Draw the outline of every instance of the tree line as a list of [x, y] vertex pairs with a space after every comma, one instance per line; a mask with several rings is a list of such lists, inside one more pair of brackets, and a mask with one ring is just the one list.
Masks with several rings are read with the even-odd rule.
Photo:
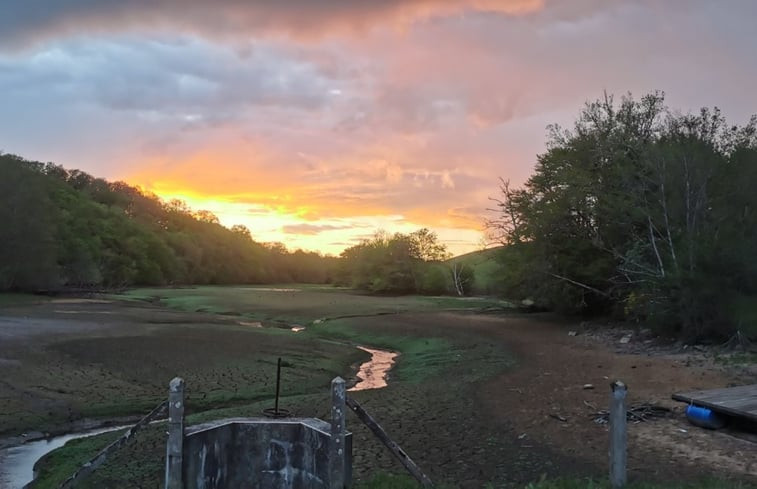
[[237, 225], [227, 229], [208, 211], [192, 211], [181, 201], [164, 202], [156, 196], [122, 182], [109, 182], [78, 170], [68, 170], [58, 165], [26, 160], [16, 155], [0, 154], [0, 291], [50, 291], [75, 288], [120, 288], [132, 285], [218, 284], [302, 282], [325, 283], [332, 282], [337, 258], [299, 250], [291, 254], [280, 244], [268, 245], [256, 242], [245, 226]]
[[730, 335], [737, 330], [757, 334], [757, 121], [755, 116], [744, 126], [728, 124], [717, 109], [703, 109], [697, 114], [681, 114], [666, 107], [663, 93], [655, 92], [636, 100], [627, 95], [618, 102], [610, 96], [585, 105], [572, 130], [551, 125], [545, 152], [538, 156], [535, 171], [522, 188], [513, 188], [504, 179], [496, 202], [497, 217], [488, 224], [505, 246], [500, 253], [500, 284], [506, 296], [534, 301], [539, 306], [569, 313], [609, 314], [631, 320], [644, 321], [690, 338]]
[[325, 283], [347, 286], [373, 293], [390, 294], [422, 293], [426, 294], [469, 293], [473, 282], [472, 269], [462, 265], [450, 268], [443, 262], [450, 256], [433, 231], [424, 228], [410, 234], [377, 232], [370, 238], [345, 250], [339, 258], [301, 250], [289, 252], [283, 243], [260, 243], [254, 240], [251, 230], [242, 225], [223, 227], [216, 216], [205, 210], [192, 210], [181, 200], [164, 201], [156, 196], [123, 182], [109, 182], [78, 170], [68, 170], [59, 165], [28, 160], [12, 154], [0, 154], [0, 291], [51, 292], [69, 290], [118, 289], [136, 285], [258, 284], [267, 283]]
[[399, 233], [391, 234], [381, 231], [342, 252], [336, 275], [337, 284], [380, 294], [401, 294], [414, 293], [435, 295], [453, 293], [464, 295], [469, 294], [473, 286], [474, 276], [470, 266], [446, 263], [450, 256], [445, 245], [439, 242], [437, 234], [425, 227], [409, 234]]

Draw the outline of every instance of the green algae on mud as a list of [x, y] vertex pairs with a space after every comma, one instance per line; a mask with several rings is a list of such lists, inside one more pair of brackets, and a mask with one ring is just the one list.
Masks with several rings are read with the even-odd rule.
[[[188, 398], [193, 409], [200, 410], [264, 399], [273, 392], [277, 357], [284, 357], [289, 393], [304, 393], [327, 386], [332, 377], [349, 373], [350, 366], [365, 359], [367, 354], [350, 346], [327, 342], [277, 329], [249, 328], [228, 320], [202, 314], [187, 314], [156, 306], [115, 302], [111, 304], [57, 304], [9, 309], [6, 317], [19, 318], [26, 331], [44, 323], [61, 322], [60, 332], [12, 338], [0, 344], [0, 358], [12, 358], [13, 362], [0, 363], [0, 398], [3, 402], [0, 412], [0, 433], [11, 437], [29, 431], [61, 432], [83, 418], [110, 418], [143, 414], [163, 399], [170, 379], [178, 375], [185, 377], [189, 385]], [[106, 308], [111, 326], [76, 330], [78, 326], [101, 321]], [[59, 311], [73, 307], [81, 312], [73, 322], [67, 314], [62, 321]]]
[[[285, 342], [293, 338], [306, 344], [347, 348], [356, 355], [367, 355], [353, 346], [366, 345], [400, 352], [399, 361], [391, 373], [388, 388], [353, 393], [398, 437], [409, 452], [421, 454], [430, 441], [438, 446], [453, 442], [449, 439], [438, 443], [427, 438], [429, 433], [449, 433], [477, 449], [472, 441], [478, 432], [464, 422], [450, 430], [446, 428], [446, 414], [434, 413], [433, 408], [441, 406], [442, 413], [466, 409], [459, 393], [472, 387], [472, 383], [495, 374], [511, 365], [511, 357], [491, 343], [475, 335], [453, 334], [448, 330], [437, 333], [427, 325], [435, 317], [432, 312], [413, 318], [393, 312], [387, 315], [356, 317], [314, 323], [312, 315], [305, 331], [296, 334], [276, 328], [246, 328]], [[118, 452], [86, 481], [82, 487], [130, 487], [156, 485], [160, 480], [165, 439], [161, 428], [147, 427], [136, 440]], [[299, 415], [325, 418], [328, 414], [328, 379], [308, 384], [297, 376], [298, 370], [322, 369], [329, 376], [348, 374], [355, 362], [343, 356], [313, 362], [312, 349], [283, 356], [287, 365], [284, 374], [282, 405]], [[241, 416], [256, 416], [271, 403], [270, 381], [264, 388], [261, 398], [247, 395], [247, 400], [220, 407], [230, 399], [224, 397], [218, 404], [213, 397], [193, 395], [186, 401], [190, 412], [186, 423], [193, 424], [213, 419]], [[355, 473], [358, 482], [366, 480], [378, 469], [396, 472], [402, 471], [381, 445], [358, 423], [352, 422], [350, 427], [360, 442], [355, 455]], [[438, 302], [404, 298], [405, 303], [422, 310], [438, 310]], [[53, 484], [60, 481], [57, 471], [45, 473], [39, 484]], [[56, 465], [56, 460], [65, 459], [68, 447], [64, 447], [42, 465]], [[382, 298], [370, 312], [390, 309], [391, 299]], [[341, 314], [350, 312], [351, 306], [334, 307], [325, 312]], [[208, 308], [208, 300], [195, 298], [192, 307]], [[268, 315], [284, 305], [269, 305]], [[412, 429], [403, 428], [402, 419], [412, 424]], [[429, 430], [423, 427], [428, 418], [433, 418]], [[361, 295], [344, 294], [361, 302]], [[319, 319], [325, 309], [317, 309]], [[437, 450], [433, 457], [441, 456]], [[273, 366], [271, 358], [266, 363]]]
[[[625, 489], [757, 489], [757, 485], [738, 481], [711, 479], [701, 480], [702, 481], [658, 484], [660, 483], [635, 482], [629, 483]], [[544, 479], [540, 481], [528, 484], [524, 489], [611, 489], [611, 485], [608, 480], [556, 478], [557, 479]], [[484, 489], [495, 489], [497, 486], [489, 484]]]
[[508, 302], [493, 298], [463, 298], [443, 296], [380, 296], [363, 294], [352, 290], [333, 287], [283, 285], [279, 287], [269, 286], [248, 286], [242, 287], [220, 286], [201, 286], [189, 288], [157, 288], [135, 289], [111, 297], [128, 300], [145, 301], [162, 304], [175, 309], [192, 312], [208, 312], [227, 315], [237, 315], [254, 319], [308, 324], [319, 319], [333, 319], [351, 316], [364, 316], [413, 312], [429, 312], [441, 310], [479, 310], [485, 308], [506, 309], [512, 307]]

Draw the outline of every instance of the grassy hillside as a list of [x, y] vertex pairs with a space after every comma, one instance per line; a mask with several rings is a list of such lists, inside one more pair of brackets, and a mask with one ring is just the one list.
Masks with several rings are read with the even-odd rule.
[[287, 282], [328, 282], [336, 259], [300, 251], [289, 253], [281, 246], [267, 246], [254, 240], [250, 230], [241, 225], [225, 228], [211, 212], [201, 210], [194, 211], [178, 199], [166, 203], [156, 196], [121, 182], [109, 182], [77, 170], [69, 170], [54, 164], [26, 160], [18, 156], [0, 153], [0, 291], [32, 292], [111, 288], [121, 288], [134, 285], [219, 284]]
[[468, 266], [473, 269], [475, 280], [473, 287], [473, 293], [476, 295], [494, 295], [498, 293], [497, 278], [500, 268], [496, 260], [496, 255], [503, 248], [500, 246], [476, 251], [454, 257], [448, 260], [447, 264], [451, 266], [456, 263]]

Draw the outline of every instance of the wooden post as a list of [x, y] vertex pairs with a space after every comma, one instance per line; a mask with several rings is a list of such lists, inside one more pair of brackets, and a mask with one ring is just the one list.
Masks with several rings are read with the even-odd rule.
[[627, 458], [627, 410], [626, 401], [627, 387], [622, 381], [616, 381], [611, 384], [611, 398], [609, 419], [610, 431], [610, 447], [609, 451], [610, 461], [610, 482], [613, 489], [625, 487], [627, 480], [626, 462]]
[[331, 395], [332, 399], [330, 441], [329, 452], [329, 487], [332, 489], [342, 489], [346, 486], [345, 475], [346, 471], [345, 462], [345, 433], [346, 429], [345, 422], [346, 413], [345, 404], [346, 391], [344, 378], [336, 377], [331, 384]]
[[169, 386], [168, 407], [168, 435], [166, 461], [165, 482], [165, 489], [183, 489], [183, 449], [184, 427], [184, 390], [185, 384], [183, 379], [176, 377], [171, 381]]
[[425, 488], [434, 488], [433, 483], [422, 471], [399, 445], [391, 439], [383, 429], [362, 407], [358, 402], [348, 396], [345, 403], [402, 464], [415, 479]]

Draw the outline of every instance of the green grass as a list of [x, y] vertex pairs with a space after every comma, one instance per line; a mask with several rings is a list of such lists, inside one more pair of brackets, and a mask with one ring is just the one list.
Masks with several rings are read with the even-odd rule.
[[418, 384], [427, 378], [440, 373], [449, 363], [456, 362], [458, 357], [454, 347], [449, 341], [442, 338], [425, 338], [413, 336], [398, 336], [390, 334], [382, 334], [373, 330], [367, 331], [355, 326], [354, 321], [346, 320], [336, 320], [308, 328], [306, 334], [342, 342], [346, 342], [399, 352], [401, 354], [392, 373], [394, 379]]
[[408, 476], [383, 473], [380, 473], [369, 480], [355, 486], [355, 489], [420, 489], [422, 486], [414, 479]]
[[26, 306], [47, 302], [51, 301], [49, 297], [37, 295], [20, 293], [0, 293], [0, 307]]
[[62, 448], [51, 452], [35, 465], [38, 476], [33, 487], [37, 489], [53, 489], [58, 488], [60, 483], [72, 475], [85, 463], [102, 449], [122, 435], [124, 431], [117, 431], [89, 437], [72, 440], [64, 445], [65, 449]]
[[509, 303], [495, 299], [415, 296], [394, 296], [390, 297], [360, 294], [338, 288], [296, 285], [281, 286], [233, 287], [204, 286], [192, 288], [168, 288], [136, 289], [112, 297], [119, 299], [156, 302], [171, 308], [188, 312], [205, 312], [228, 315], [239, 315], [253, 320], [282, 322], [296, 324], [309, 324], [314, 320], [413, 312], [429, 312], [443, 310], [476, 310], [488, 308], [508, 308]]
[[[754, 484], [749, 484], [735, 481], [717, 480], [713, 480], [679, 483], [649, 483], [641, 482], [628, 484], [626, 489], [753, 489], [757, 488]], [[527, 485], [525, 489], [612, 489], [608, 481], [598, 481], [587, 479], [556, 479], [554, 480], [545, 480]], [[495, 489], [497, 486], [489, 484], [486, 489]]]
[[501, 266], [497, 262], [495, 256], [502, 247], [497, 247], [476, 251], [449, 259], [448, 263], [460, 263], [469, 266], [473, 269], [475, 278], [473, 289], [474, 293], [479, 294], [492, 294], [496, 293], [497, 287], [497, 276], [501, 270]]

